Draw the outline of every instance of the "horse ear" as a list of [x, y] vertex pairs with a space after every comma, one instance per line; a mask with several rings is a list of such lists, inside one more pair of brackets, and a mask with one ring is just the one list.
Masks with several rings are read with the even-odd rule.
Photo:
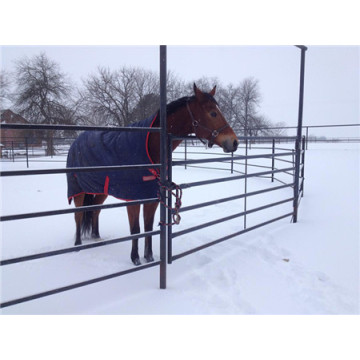
[[202, 94], [201, 90], [198, 89], [195, 83], [194, 82], [193, 89], [194, 87], [194, 92], [196, 97], [199, 98], [203, 95]]
[[210, 95], [213, 96], [215, 95], [216, 89], [216, 84], [212, 90], [211, 89]]

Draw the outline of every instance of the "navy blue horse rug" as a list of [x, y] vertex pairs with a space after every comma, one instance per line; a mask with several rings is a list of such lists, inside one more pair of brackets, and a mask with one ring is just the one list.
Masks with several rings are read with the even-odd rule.
[[[150, 132], [142, 131], [84, 131], [75, 141], [70, 148], [67, 160], [67, 167], [115, 166], [126, 165], [153, 164], [148, 148], [148, 141]], [[158, 185], [156, 178], [156, 169], [146, 168], [144, 169], [130, 169], [114, 171], [78, 172], [71, 172], [67, 174], [69, 203], [71, 203], [72, 198], [83, 193], [94, 194], [107, 194], [123, 200], [136, 200], [157, 197]], [[152, 127], [157, 115], [142, 121], [132, 124], [133, 127]]]

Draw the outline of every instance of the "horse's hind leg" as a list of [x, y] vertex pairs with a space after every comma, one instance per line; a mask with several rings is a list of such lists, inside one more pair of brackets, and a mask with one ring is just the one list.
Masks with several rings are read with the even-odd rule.
[[[136, 234], [140, 233], [139, 217], [140, 211], [140, 205], [130, 205], [128, 206], [127, 207], [127, 211], [129, 220], [130, 230], [131, 234]], [[140, 265], [141, 264], [139, 255], [138, 250], [138, 238], [132, 240], [132, 245], [131, 258], [132, 262], [136, 265]]]
[[[144, 204], [144, 226], [145, 232], [152, 231], [153, 229], [154, 216], [157, 208], [158, 206], [158, 202], [154, 202], [156, 203], [152, 203]], [[147, 262], [151, 262], [154, 261], [152, 249], [152, 238], [151, 236], [147, 236], [146, 238], [145, 236], [145, 241], [144, 256]]]
[[[75, 215], [76, 229], [76, 233], [75, 246], [77, 245], [81, 245], [81, 225], [83, 217], [83, 212], [76, 212]], [[75, 207], [78, 207], [83, 206], [84, 198], [85, 198], [85, 194], [81, 194], [75, 197], [74, 196], [74, 201]]]
[[[100, 237], [99, 230], [99, 215], [101, 210], [97, 210], [92, 212], [92, 238], [97, 239], [101, 238]], [[93, 205], [102, 205], [106, 199], [107, 197], [107, 195], [103, 194], [101, 195], [96, 195], [93, 201]]]

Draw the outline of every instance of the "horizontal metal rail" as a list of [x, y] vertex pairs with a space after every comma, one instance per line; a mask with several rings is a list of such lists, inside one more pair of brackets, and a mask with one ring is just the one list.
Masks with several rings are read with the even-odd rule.
[[[209, 156], [209, 152], [202, 152], [188, 151], [185, 153], [189, 154], [198, 155], [202, 155]], [[174, 150], [174, 154], [178, 155], [179, 154], [183, 154], [186, 152], [184, 151], [180, 151], [176, 150], [175, 152]], [[224, 154], [222, 153], [211, 153], [212, 156], [224, 156]], [[231, 154], [228, 155], [229, 159], [231, 159]], [[187, 145], [187, 147], [192, 147], [191, 145]], [[179, 148], [180, 147], [176, 148], [179, 149]], [[175, 159], [174, 156], [173, 159]]]
[[30, 301], [44, 297], [52, 295], [71, 290], [85, 286], [97, 283], [103, 281], [108, 280], [131, 273], [135, 272], [156, 266], [160, 265], [160, 261], [156, 261], [151, 263], [121, 271], [111, 274], [99, 277], [70, 285], [47, 291], [32, 295], [4, 302], [0, 304], [0, 308], [4, 308], [7, 307]]
[[186, 229], [173, 233], [172, 236], [173, 239], [179, 236], [195, 231], [211, 226], [227, 221], [246, 215], [259, 211], [260, 211], [289, 202], [294, 201], [294, 197], [266, 205], [245, 211], [228, 216], [205, 223]]
[[[244, 140], [242, 141], [249, 140], [274, 140], [272, 139], [279, 140], [295, 140], [298, 138], [295, 136], [237, 136], [238, 140]], [[172, 140], [200, 140], [195, 136], [171, 136]]]
[[201, 203], [180, 208], [179, 212], [184, 212], [193, 210], [222, 203], [236, 200], [248, 197], [262, 194], [273, 191], [279, 190], [290, 187], [293, 187], [293, 183], [289, 184], [287, 184], [279, 186], [247, 193], [224, 198]]
[[257, 225], [253, 226], [223, 237], [213, 241], [189, 250], [176, 255], [172, 256], [172, 260], [176, 260], [204, 249], [217, 244], [235, 237], [246, 233], [257, 229], [264, 226], [268, 225], [272, 223], [283, 219], [293, 215], [293, 212], [280, 216], [272, 219]]
[[275, 147], [275, 150], [286, 151], [292, 151], [295, 155], [295, 150], [293, 149], [285, 148]]
[[50, 130], [54, 131], [59, 130], [87, 131], [128, 131], [132, 132], [143, 131], [156, 132], [160, 132], [161, 129], [157, 127], [111, 127], [99, 126], [65, 125], [38, 124], [21, 124], [1, 124], [1, 129], [10, 129], [45, 130]]
[[295, 140], [298, 138], [295, 136], [237, 136], [238, 140], [244, 140], [242, 141], [250, 140], [248, 141], [255, 140]]
[[[225, 171], [229, 172], [231, 170], [228, 168], [223, 168], [215, 167], [203, 166], [191, 165], [187, 165], [188, 168], [196, 168], [203, 169], [216, 170]], [[233, 170], [234, 172], [238, 172], [239, 171]]]
[[[248, 164], [250, 163], [246, 164], [248, 168], [249, 167], [255, 167], [259, 168], [272, 169], [272, 166], [261, 165], [253, 164]], [[234, 165], [244, 165], [245, 167], [245, 163], [235, 162], [234, 161]]]
[[245, 156], [247, 155], [241, 155], [233, 156], [233, 158], [225, 157], [218, 158], [200, 159], [189, 160], [173, 161], [173, 166], [187, 165], [204, 163], [215, 162], [231, 162], [231, 159], [235, 160], [233, 161], [240, 160], [252, 159], [267, 158], [274, 158], [282, 156], [288, 156], [293, 155], [293, 152], [284, 152], [286, 153], [268, 154], [251, 155]]
[[155, 202], [159, 201], [158, 198], [148, 198], [150, 199], [135, 200], [119, 203], [100, 205], [96, 205], [84, 206], [75, 208], [67, 209], [52, 210], [39, 212], [27, 213], [11, 215], [0, 216], [0, 222], [8, 221], [25, 219], [41, 217], [48, 216], [60, 215], [74, 213], [86, 211], [93, 211], [107, 209], [123, 207], [131, 205], [136, 205]]
[[59, 174], [75, 172], [89, 172], [112, 171], [118, 171], [130, 169], [137, 169], [156, 168], [160, 168], [160, 164], [141, 164], [137, 165], [129, 165], [107, 166], [81, 167], [73, 167], [58, 169], [48, 169], [26, 170], [4, 171], [0, 173], [0, 176], [19, 176], [36, 175], [55, 174]]
[[143, 237], [159, 235], [161, 231], [152, 231], [130, 235], [123, 237], [115, 239], [98, 241], [91, 244], [80, 245], [62, 249], [36, 254], [23, 256], [15, 258], [2, 260], [0, 262], [0, 266], [9, 265], [26, 261], [55, 256], [67, 253], [76, 252], [89, 249], [118, 243], [127, 241], [138, 238], [143, 238]]
[[[358, 123], [356, 124], [350, 124], [328, 125], [303, 125], [302, 128], [315, 128], [334, 127], [343, 127], [360, 126], [360, 124]], [[299, 127], [295, 126], [279, 126], [277, 127], [264, 127], [248, 128], [248, 130], [252, 130], [271, 129], [296, 129]]]
[[221, 182], [233, 181], [247, 178], [256, 177], [267, 175], [269, 175], [282, 172], [294, 170], [296, 168], [292, 167], [290, 168], [286, 168], [278, 170], [274, 170], [262, 172], [253, 173], [245, 175], [239, 175], [230, 177], [207, 180], [189, 183], [181, 184], [179, 185], [181, 189], [186, 189], [192, 187], [200, 186], [204, 185], [213, 184]]
[[279, 158], [280, 159], [276, 158], [277, 161], [279, 161], [293, 164], [294, 162], [295, 161], [283, 159]]

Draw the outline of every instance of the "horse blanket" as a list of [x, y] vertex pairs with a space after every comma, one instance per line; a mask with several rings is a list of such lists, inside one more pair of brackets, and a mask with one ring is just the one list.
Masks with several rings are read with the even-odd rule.
[[[149, 154], [148, 144], [148, 140], [150, 132], [142, 131], [108, 131], [85, 131], [76, 139], [70, 148], [67, 159], [67, 167], [114, 166], [123, 165], [154, 164]], [[156, 179], [156, 169], [146, 168], [142, 169], [131, 169], [110, 171], [76, 172], [67, 173], [68, 191], [68, 198], [70, 205], [72, 198], [83, 193], [96, 194], [107, 194], [123, 200], [136, 200], [140, 199], [153, 198], [157, 196], [158, 186]], [[131, 125], [134, 127], [152, 127], [157, 116], [155, 115], [149, 118]]]

